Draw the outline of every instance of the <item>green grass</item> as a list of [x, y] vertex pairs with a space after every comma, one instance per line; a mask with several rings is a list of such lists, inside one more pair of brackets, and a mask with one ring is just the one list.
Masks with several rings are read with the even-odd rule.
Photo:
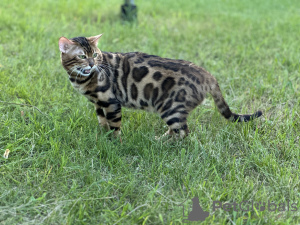
[[[299, 122], [300, 60], [300, 2], [296, 0], [196, 0], [135, 1], [138, 7], [138, 24], [123, 24], [118, 17], [122, 0], [101, 0], [69, 1], [47, 0], [16, 1], [1, 0], [0, 16], [0, 155], [4, 154], [5, 149], [11, 150], [8, 160], [0, 157], [0, 224], [181, 224], [183, 220], [181, 203], [185, 201], [186, 216], [191, 209], [191, 198], [198, 196], [203, 209], [211, 213], [203, 224], [300, 224], [299, 181], [299, 148], [300, 126]], [[70, 86], [67, 75], [60, 64], [58, 41], [59, 37], [91, 36], [104, 33], [99, 45], [101, 50], [116, 52], [140, 51], [165, 57], [185, 59], [202, 66], [217, 78], [228, 103], [235, 113], [250, 113], [258, 109], [264, 110], [263, 117], [247, 124], [230, 123], [219, 115], [210, 97], [190, 115], [188, 122], [191, 130], [190, 136], [181, 141], [165, 143], [156, 141], [154, 137], [163, 134], [167, 128], [158, 115], [123, 108], [122, 144], [116, 140], [111, 140], [110, 136], [99, 128], [93, 106]], [[213, 211], [213, 200], [225, 203], [241, 202], [245, 200], [268, 203], [269, 199], [277, 204], [288, 201], [297, 203], [298, 211], [268, 211], [250, 210], [246, 212], [220, 209]]]

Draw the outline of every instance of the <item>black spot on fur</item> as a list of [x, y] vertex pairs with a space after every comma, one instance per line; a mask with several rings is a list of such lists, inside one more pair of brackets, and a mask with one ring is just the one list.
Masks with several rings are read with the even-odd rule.
[[115, 111], [106, 113], [106, 119], [111, 120], [115, 118], [121, 111], [121, 107], [119, 105], [118, 107]]
[[184, 89], [182, 89], [179, 91], [178, 92], [175, 98], [175, 101], [180, 102], [184, 102], [186, 99], [185, 100], [186, 92]]
[[202, 93], [201, 92], [197, 95], [201, 98], [199, 99], [198, 97], [199, 101], [203, 101], [204, 97]]
[[102, 61], [100, 65], [99, 66], [103, 65], [101, 64], [107, 65], [108, 63], [108, 59], [107, 61], [108, 56], [106, 54], [102, 54]]
[[112, 104], [119, 104], [119, 101], [117, 99], [111, 98], [109, 99], [107, 100], [109, 101], [102, 101], [98, 100], [97, 103], [98, 106], [106, 108], [110, 106]]
[[135, 68], [133, 69], [132, 74], [134, 75], [132, 75], [134, 80], [137, 82], [139, 82], [148, 74], [149, 70], [146, 66], [141, 66], [143, 67]]
[[117, 114], [116, 112], [109, 112], [107, 113], [106, 114], [106, 119], [110, 120], [115, 118]]
[[148, 103], [142, 100], [140, 100], [140, 105], [144, 107], [147, 107], [148, 105]]
[[144, 59], [140, 57], [138, 58], [137, 59], [134, 63], [137, 64], [145, 62], [144, 61]]
[[161, 96], [157, 101], [155, 104], [159, 104], [157, 103], [162, 102], [168, 98], [169, 96], [168, 92], [164, 92]]
[[120, 130], [120, 127], [118, 127], [110, 126], [110, 129], [113, 130], [117, 131]]
[[157, 106], [157, 110], [158, 110], [162, 107], [163, 103], [162, 103]]
[[179, 105], [174, 108], [168, 111], [161, 115], [162, 120], [163, 119], [176, 113], [179, 112], [182, 114], [188, 114], [187, 112], [183, 110], [183, 111], [179, 109], [185, 109], [185, 106], [183, 105]]
[[153, 91], [153, 87], [154, 87], [152, 83], [149, 83], [145, 86], [144, 91], [144, 96], [146, 100], [149, 100], [152, 92]]
[[174, 78], [172, 77], [167, 77], [162, 83], [162, 90], [165, 92], [169, 91], [175, 84]]
[[185, 65], [181, 67], [181, 73], [187, 75], [192, 73], [196, 74], [200, 72], [202, 70], [200, 70], [201, 68], [199, 67], [199, 70], [198, 70], [193, 67], [188, 65]]
[[104, 117], [105, 117], [105, 115], [103, 109], [99, 108], [96, 110], [97, 115]]
[[[204, 82], [204, 78], [203, 74], [206, 73], [207, 73], [203, 68], [199, 67], [196, 70], [196, 68], [185, 65], [185, 66], [181, 68], [181, 70], [182, 74], [183, 74], [187, 75], [190, 80], [191, 78], [191, 80], [199, 85], [199, 84]], [[197, 76], [196, 76], [193, 74], [197, 74]]]
[[198, 91], [194, 84], [190, 84], [189, 87], [192, 89], [193, 93], [193, 94], [197, 95], [198, 93]]
[[125, 55], [127, 58], [128, 59], [135, 57], [137, 54], [137, 52], [128, 52], [130, 53], [125, 53]]
[[101, 107], [107, 108], [110, 104], [109, 102], [99, 101], [101, 100], [97, 101], [97, 105]]
[[96, 98], [97, 98], [99, 97], [95, 94], [91, 94], [90, 96]]
[[159, 90], [157, 87], [155, 89], [154, 87], [152, 98], [152, 106], [156, 105], [155, 104], [155, 102], [158, 96]]
[[120, 117], [113, 119], [112, 122], [117, 122], [121, 121], [122, 117]]
[[181, 130], [187, 130], [188, 128], [187, 124], [184, 124], [181, 128]]
[[175, 72], [179, 71], [182, 65], [180, 63], [168, 62], [164, 62], [156, 60], [151, 60], [147, 63], [152, 67], [161, 67], [167, 70], [170, 70]]
[[167, 121], [167, 125], [170, 126], [174, 124], [174, 123], [178, 123], [183, 121], [179, 118], [174, 117], [176, 118], [171, 118], [171, 119]]
[[115, 88], [114, 90], [114, 94], [115, 94], [121, 97], [121, 99], [123, 95], [121, 90], [120, 89], [118, 80], [119, 74], [119, 73], [117, 69], [114, 70], [114, 74], [113, 87]]
[[162, 76], [161, 72], [158, 71], [153, 74], [153, 79], [157, 81], [159, 81], [160, 80]]
[[181, 77], [178, 82], [179, 87], [180, 86], [184, 84], [185, 80], [183, 77]]
[[162, 109], [162, 112], [167, 110], [171, 108], [173, 101], [171, 98], [170, 100], [166, 102], [166, 103]]
[[124, 58], [123, 63], [123, 75], [121, 79], [122, 84], [125, 91], [125, 94], [128, 95], [127, 90], [127, 83], [128, 77], [130, 70], [130, 65], [127, 58]]
[[144, 58], [159, 58], [159, 56], [153, 55], [144, 54], [143, 57]]
[[119, 76], [119, 72], [116, 68], [114, 71], [114, 78], [116, 82]]
[[177, 134], [180, 132], [180, 129], [172, 129], [173, 132]]
[[116, 71], [119, 67], [120, 65], [120, 60], [121, 60], [119, 56], [117, 54], [115, 58], [116, 60], [115, 67]]
[[170, 98], [173, 98], [175, 94], [175, 91], [174, 91], [170, 94]]
[[137, 100], [138, 95], [138, 91], [136, 85], [133, 83], [131, 86], [131, 96], [133, 100]]
[[113, 55], [111, 53], [107, 52], [107, 54], [109, 58], [109, 59], [113, 59]]

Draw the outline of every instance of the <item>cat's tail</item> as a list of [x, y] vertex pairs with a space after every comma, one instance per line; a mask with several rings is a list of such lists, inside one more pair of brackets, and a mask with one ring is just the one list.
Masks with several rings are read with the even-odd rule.
[[242, 115], [238, 114], [232, 113], [222, 94], [218, 84], [216, 83], [211, 86], [211, 90], [210, 93], [213, 97], [215, 103], [220, 113], [227, 119], [232, 121], [243, 122], [247, 122], [254, 119], [259, 117], [262, 115], [262, 111], [258, 111], [253, 114], [244, 114]]

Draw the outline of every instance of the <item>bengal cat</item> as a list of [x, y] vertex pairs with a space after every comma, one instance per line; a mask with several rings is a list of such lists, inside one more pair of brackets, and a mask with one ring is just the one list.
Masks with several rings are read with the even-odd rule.
[[69, 75], [69, 79], [74, 88], [89, 99], [95, 106], [98, 119], [100, 125], [112, 130], [116, 135], [120, 133], [121, 119], [121, 106], [145, 110], [159, 113], [161, 118], [167, 123], [169, 130], [163, 135], [177, 135], [182, 138], [186, 136], [189, 132], [187, 121], [188, 114], [204, 100], [207, 92], [211, 94], [220, 113], [227, 119], [232, 121], [245, 122], [262, 115], [261, 111], [248, 115], [239, 115], [232, 112], [223, 97], [216, 79], [209, 73], [202, 68], [190, 62], [183, 60], [170, 59], [138, 52], [120, 53], [101, 52], [97, 46], [99, 39], [102, 35], [88, 37], [77, 37], [70, 39], [63, 37], [59, 38], [59, 48], [61, 52], [61, 63]]

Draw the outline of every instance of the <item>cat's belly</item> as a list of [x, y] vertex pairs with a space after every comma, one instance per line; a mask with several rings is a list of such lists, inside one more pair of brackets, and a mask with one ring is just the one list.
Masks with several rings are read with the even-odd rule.
[[134, 109], [139, 109], [144, 110], [150, 112], [157, 112], [157, 111], [151, 104], [150, 102], [150, 104], [146, 102], [144, 102], [141, 104], [137, 102], [126, 102], [128, 103], [124, 103], [123, 102], [122, 107]]

